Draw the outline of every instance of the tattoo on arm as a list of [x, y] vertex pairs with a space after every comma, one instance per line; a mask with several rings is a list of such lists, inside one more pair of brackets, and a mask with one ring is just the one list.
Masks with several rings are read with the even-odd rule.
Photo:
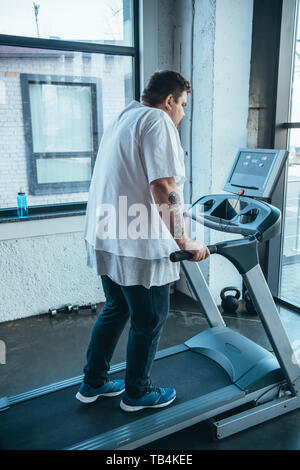
[[173, 191], [169, 194], [168, 199], [171, 205], [180, 204], [180, 199], [179, 194], [174, 191]]
[[174, 212], [174, 235], [173, 233], [174, 238], [181, 238], [184, 233], [184, 229], [181, 216], [181, 202], [179, 194], [174, 191], [173, 191], [168, 195], [168, 200]]

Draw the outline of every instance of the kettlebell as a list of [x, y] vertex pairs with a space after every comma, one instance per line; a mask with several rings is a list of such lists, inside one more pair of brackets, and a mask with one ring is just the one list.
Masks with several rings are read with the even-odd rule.
[[251, 299], [249, 294], [248, 291], [245, 291], [244, 297], [245, 301], [245, 305], [247, 313], [251, 315], [256, 315], [257, 313]]
[[[226, 287], [224, 288], [223, 288], [220, 294], [220, 296], [222, 300], [221, 305], [225, 313], [226, 312], [231, 313], [235, 313], [239, 305], [238, 299], [240, 298], [240, 290], [235, 287]], [[229, 295], [225, 296], [225, 293], [229, 291], [235, 291], [235, 295]]]

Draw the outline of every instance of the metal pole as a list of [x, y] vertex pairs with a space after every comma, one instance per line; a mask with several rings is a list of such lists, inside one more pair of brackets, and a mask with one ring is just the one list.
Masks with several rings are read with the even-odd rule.
[[34, 8], [35, 18], [37, 31], [37, 35], [38, 39], [40, 36], [39, 32], [38, 19], [38, 11], [40, 7], [40, 5], [39, 5], [34, 2], [33, 1]]
[[300, 217], [300, 192], [299, 190], [298, 199], [298, 206], [297, 217], [297, 221], [296, 228], [297, 226], [296, 233], [296, 252], [299, 252], [300, 250], [298, 246], [299, 239], [299, 235]]

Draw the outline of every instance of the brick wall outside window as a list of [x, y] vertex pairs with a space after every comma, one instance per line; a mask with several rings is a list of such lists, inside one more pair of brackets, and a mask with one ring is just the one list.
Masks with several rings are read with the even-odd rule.
[[131, 71], [131, 58], [117, 57], [106, 59], [104, 55], [97, 54], [89, 55], [78, 53], [67, 53], [55, 51], [52, 55], [49, 50], [44, 53], [39, 50], [36, 54], [22, 57], [21, 55], [8, 57], [0, 53], [0, 208], [9, 208], [16, 207], [16, 198], [20, 187], [26, 192], [29, 206], [83, 201], [87, 201], [88, 193], [84, 192], [35, 196], [28, 194], [28, 186], [26, 164], [24, 128], [20, 75], [22, 73], [44, 75], [53, 75], [76, 76], [102, 78], [102, 98], [103, 124], [104, 130], [110, 121], [125, 105], [125, 75]]

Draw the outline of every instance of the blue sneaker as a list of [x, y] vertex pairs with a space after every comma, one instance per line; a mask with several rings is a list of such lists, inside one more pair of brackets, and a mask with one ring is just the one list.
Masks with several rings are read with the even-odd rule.
[[80, 401], [84, 403], [90, 403], [96, 401], [98, 397], [102, 396], [107, 397], [111, 397], [116, 396], [122, 393], [125, 389], [125, 384], [124, 380], [110, 380], [100, 387], [98, 388], [93, 388], [89, 385], [83, 382], [80, 387], [75, 397]]
[[150, 386], [148, 390], [142, 397], [138, 398], [132, 398], [125, 392], [120, 404], [121, 409], [128, 412], [132, 412], [140, 410], [146, 408], [161, 408], [169, 405], [175, 400], [176, 396], [176, 390], [172, 388], [161, 388]]

